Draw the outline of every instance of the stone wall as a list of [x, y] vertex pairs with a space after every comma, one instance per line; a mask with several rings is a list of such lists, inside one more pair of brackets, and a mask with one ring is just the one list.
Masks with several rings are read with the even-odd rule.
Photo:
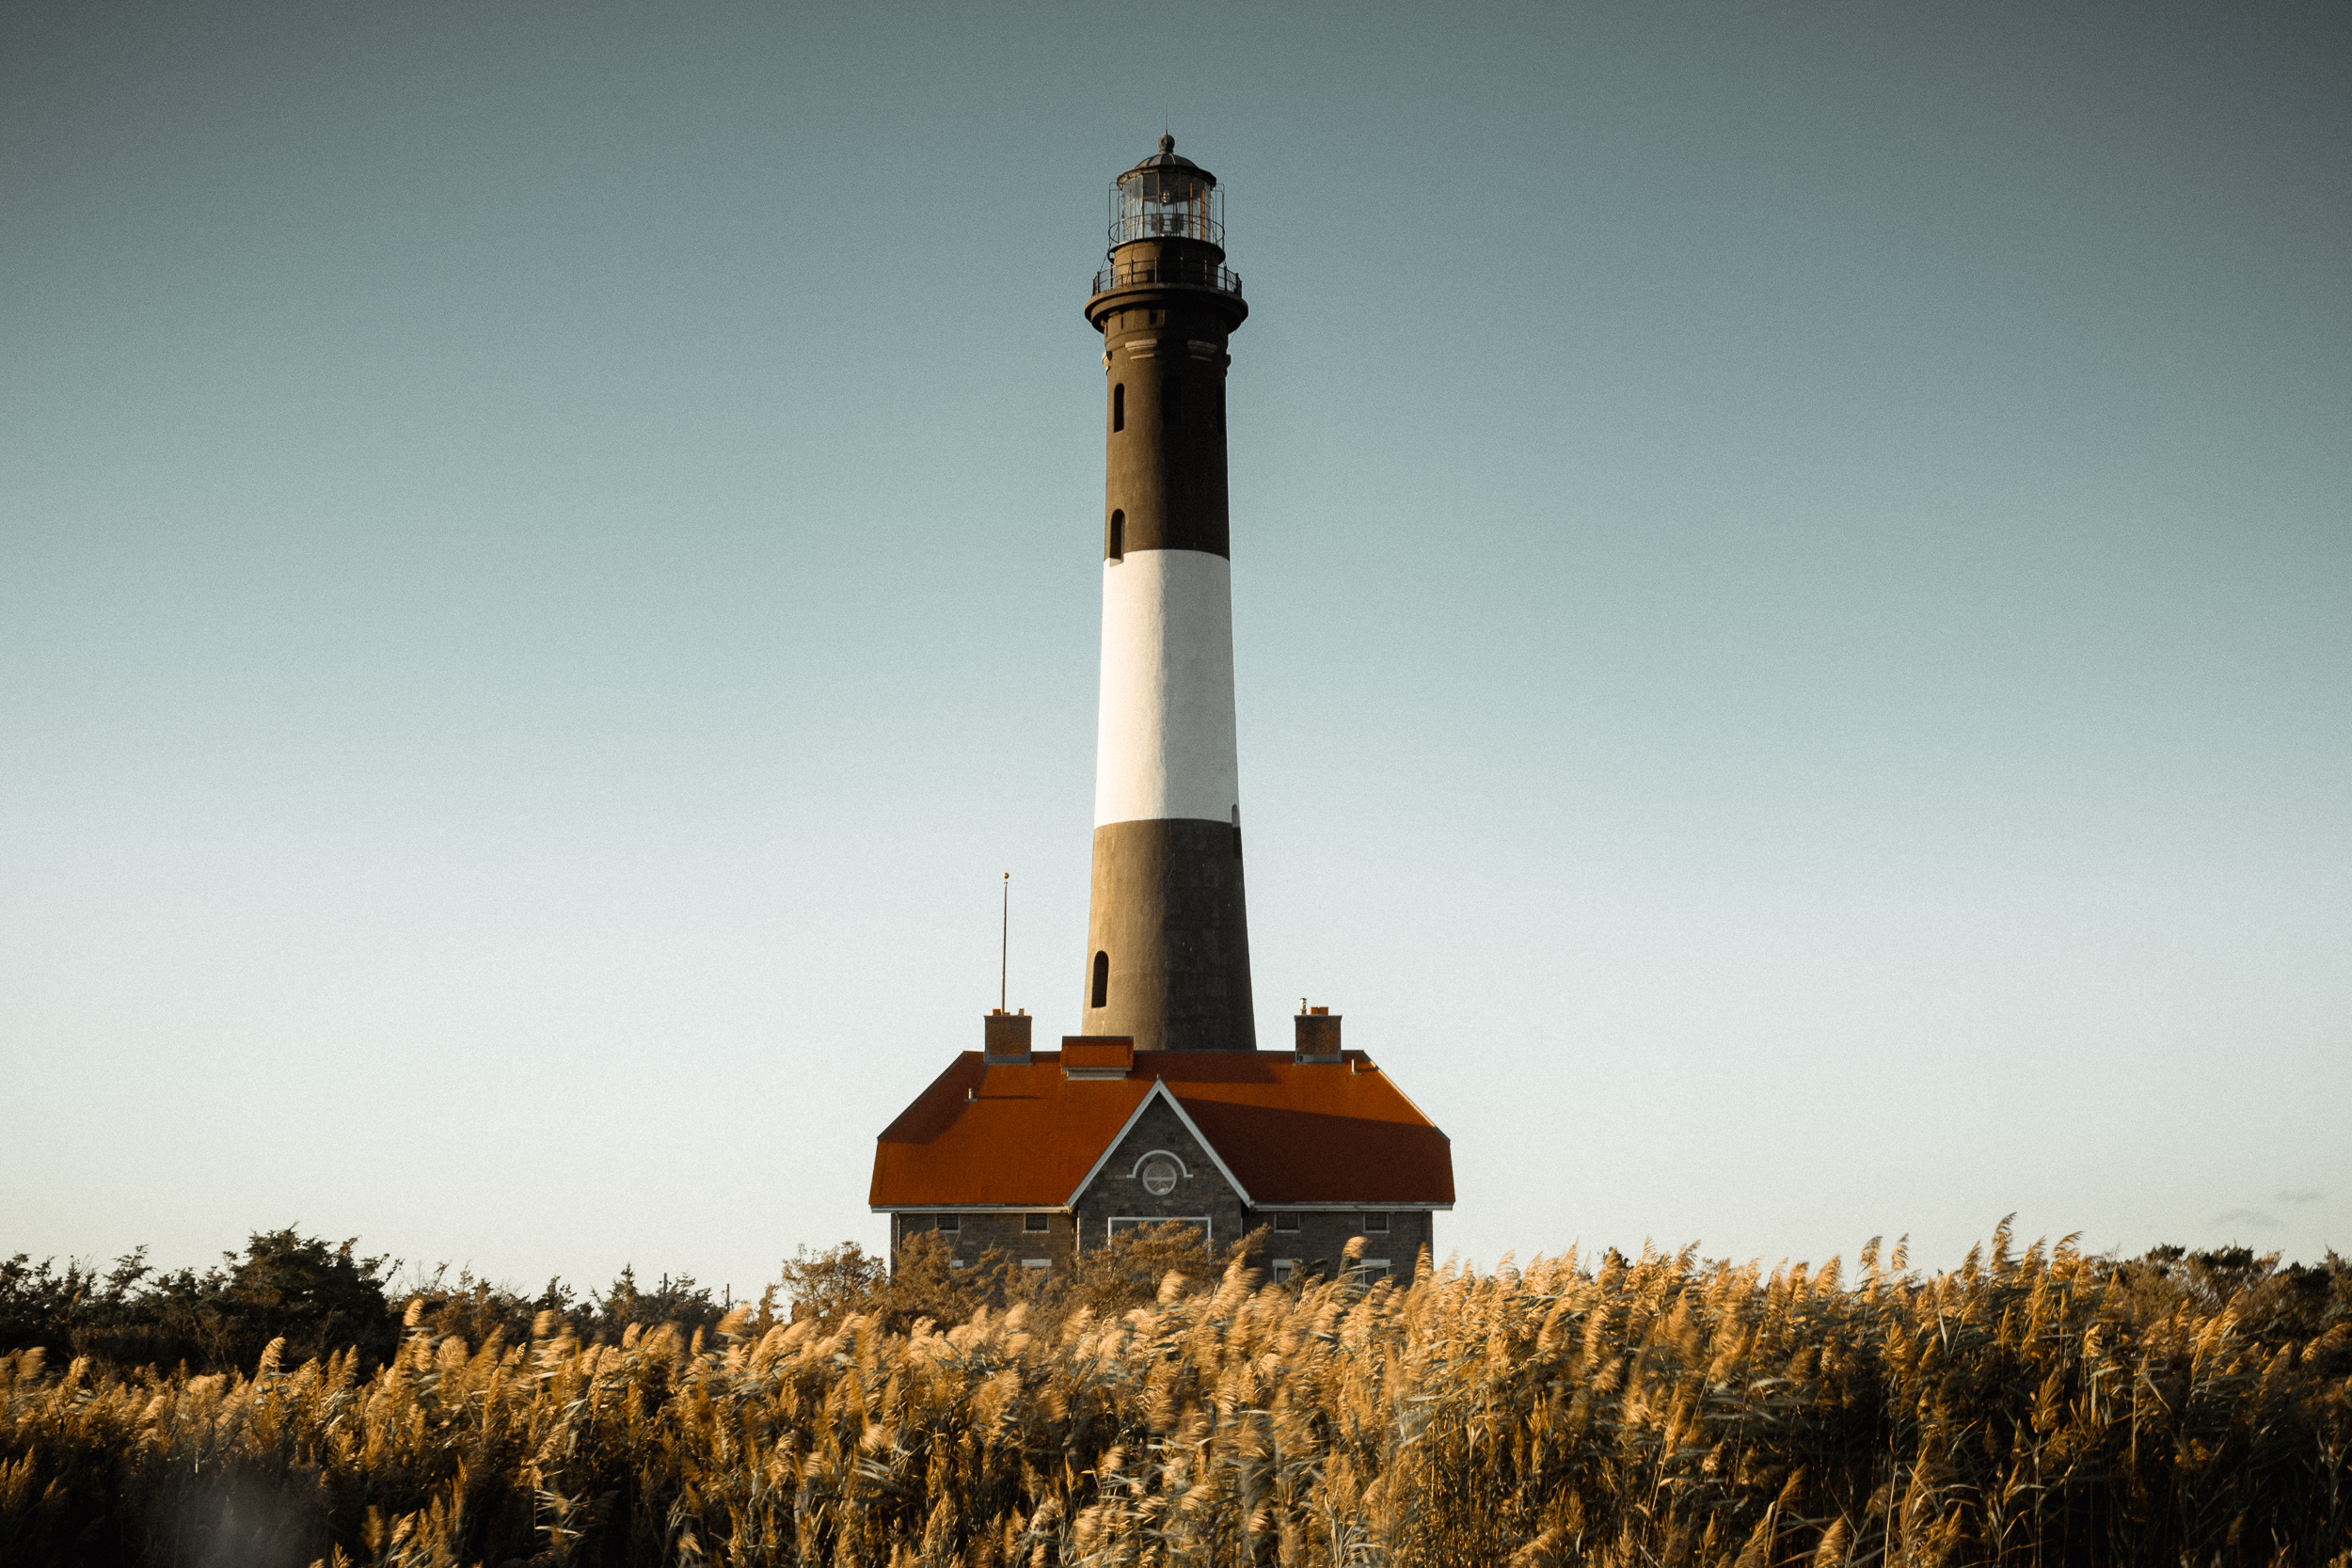
[[[1348, 1240], [1361, 1233], [1366, 1237], [1360, 1257], [1368, 1260], [1388, 1259], [1393, 1275], [1401, 1281], [1411, 1278], [1422, 1247], [1429, 1246], [1434, 1256], [1433, 1213], [1423, 1210], [1387, 1210], [1390, 1228], [1385, 1234], [1364, 1232], [1365, 1214], [1360, 1212], [1285, 1211], [1273, 1207], [1251, 1211], [1247, 1221], [1251, 1227], [1267, 1227], [1263, 1261], [1269, 1269], [1276, 1259], [1294, 1259], [1301, 1269], [1327, 1274], [1342, 1266]], [[1295, 1213], [1300, 1228], [1294, 1232], [1272, 1229], [1280, 1214]]]
[[910, 1233], [937, 1230], [941, 1217], [952, 1218], [958, 1228], [941, 1233], [957, 1261], [968, 1267], [977, 1264], [984, 1252], [992, 1248], [1017, 1261], [1041, 1258], [1051, 1259], [1053, 1267], [1067, 1268], [1076, 1229], [1069, 1213], [1047, 1212], [1049, 1229], [1041, 1233], [1026, 1230], [1025, 1212], [984, 1213], [965, 1212], [945, 1215], [936, 1212], [913, 1211], [894, 1213], [891, 1239], [893, 1254]]
[[[1245, 1212], [1238, 1196], [1223, 1178], [1206, 1149], [1196, 1140], [1165, 1099], [1154, 1098], [1082, 1194], [1077, 1206], [1083, 1231], [1082, 1251], [1092, 1252], [1107, 1243], [1112, 1218], [1209, 1218], [1211, 1250], [1221, 1250], [1246, 1232]], [[1173, 1154], [1184, 1168], [1173, 1191], [1164, 1196], [1152, 1195], [1134, 1172], [1138, 1160], [1155, 1149]]]

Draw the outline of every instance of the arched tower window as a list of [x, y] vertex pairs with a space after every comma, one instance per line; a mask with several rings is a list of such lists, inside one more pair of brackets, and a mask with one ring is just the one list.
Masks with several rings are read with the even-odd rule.
[[1091, 982], [1090, 1007], [1100, 1008], [1106, 1006], [1109, 973], [1108, 958], [1106, 951], [1098, 951], [1093, 958]]
[[1115, 385], [1113, 393], [1111, 427], [1114, 432], [1124, 431], [1124, 387], [1121, 383]]
[[1123, 539], [1124, 518], [1123, 510], [1115, 510], [1111, 513], [1106, 531], [1105, 554], [1106, 559], [1115, 562], [1123, 560]]

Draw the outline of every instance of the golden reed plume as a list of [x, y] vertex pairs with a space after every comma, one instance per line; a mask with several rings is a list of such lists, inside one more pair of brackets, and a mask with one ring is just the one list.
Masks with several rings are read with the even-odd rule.
[[548, 1313], [528, 1343], [469, 1343], [411, 1315], [402, 1352], [369, 1377], [347, 1353], [246, 1378], [48, 1370], [38, 1350], [0, 1360], [0, 1560], [461, 1565], [513, 1562], [1109, 1568], [1119, 1565], [1632, 1564], [2352, 1563], [2352, 1318], [2337, 1305], [2294, 1320], [2258, 1287], [2218, 1296], [2059, 1244], [2014, 1255], [2006, 1227], [1956, 1272], [1915, 1275], [1872, 1243], [1851, 1287], [1836, 1261], [1814, 1270], [1699, 1263], [1692, 1252], [1542, 1259], [1481, 1275], [1449, 1266], [1413, 1283], [1263, 1285], [1240, 1267], [1168, 1282], [1132, 1311], [1044, 1318], [1025, 1304], [893, 1332], [871, 1313], [785, 1324], [738, 1307], [707, 1336], [663, 1327], [589, 1344]]

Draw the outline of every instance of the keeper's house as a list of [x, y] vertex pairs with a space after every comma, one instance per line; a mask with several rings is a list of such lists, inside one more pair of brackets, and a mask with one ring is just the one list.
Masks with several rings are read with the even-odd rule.
[[1424, 1247], [1434, 1250], [1433, 1212], [1454, 1206], [1450, 1141], [1364, 1053], [1339, 1050], [1339, 1019], [1320, 1011], [1298, 1016], [1298, 1052], [1137, 1051], [1122, 1037], [1066, 1037], [1059, 1053], [1028, 1052], [1028, 1016], [993, 1013], [986, 1020], [989, 1051], [963, 1053], [880, 1135], [869, 1202], [891, 1216], [893, 1249], [916, 1231], [937, 1231], [962, 1265], [993, 1247], [1032, 1268], [1057, 1267], [1131, 1227], [1175, 1219], [1199, 1227], [1216, 1250], [1263, 1225], [1269, 1232], [1260, 1262], [1276, 1278], [1340, 1270], [1348, 1241], [1362, 1236], [1361, 1268], [1368, 1276], [1410, 1276]]

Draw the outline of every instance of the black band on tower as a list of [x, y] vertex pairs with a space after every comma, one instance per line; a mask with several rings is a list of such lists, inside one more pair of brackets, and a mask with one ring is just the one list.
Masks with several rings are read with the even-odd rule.
[[1095, 830], [1089, 944], [1089, 955], [1101, 958], [1104, 981], [1098, 1004], [1091, 960], [1082, 1034], [1133, 1036], [1138, 1049], [1246, 1051], [1256, 1049], [1239, 829], [1232, 824], [1188, 819], [1126, 821]]

